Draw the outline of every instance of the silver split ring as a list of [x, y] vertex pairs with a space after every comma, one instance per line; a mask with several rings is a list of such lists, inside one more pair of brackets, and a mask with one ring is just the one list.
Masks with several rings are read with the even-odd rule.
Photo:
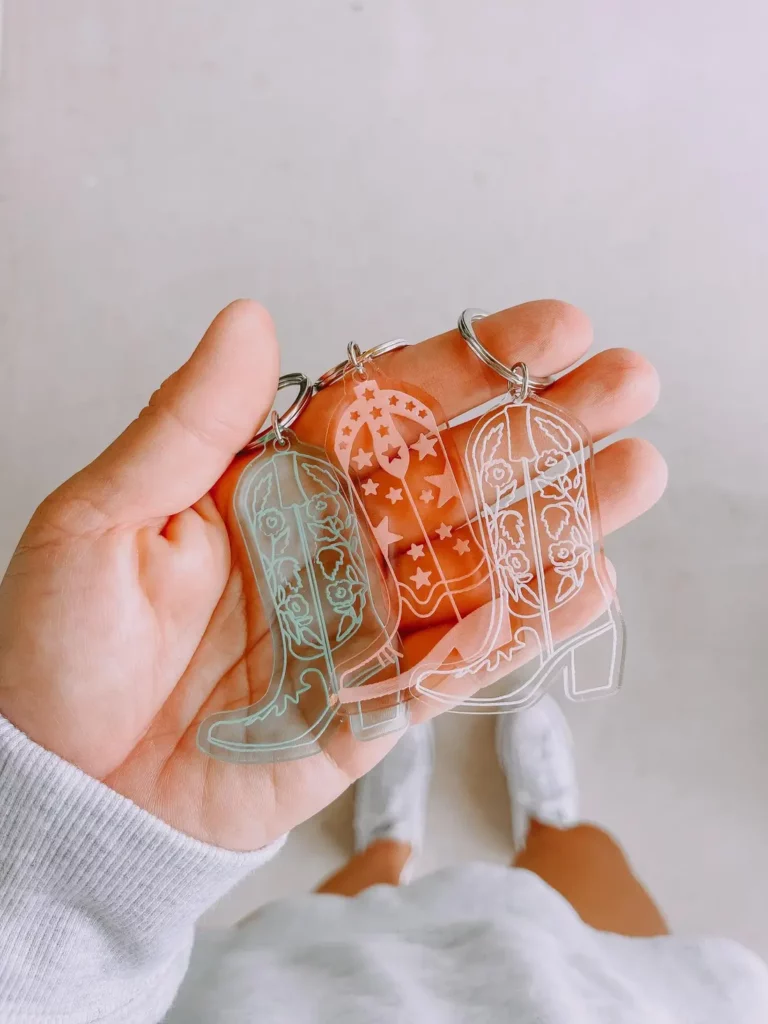
[[368, 350], [361, 352], [358, 345], [351, 341], [347, 348], [348, 358], [338, 364], [318, 377], [313, 387], [313, 392], [316, 393], [338, 382], [349, 372], [364, 372], [364, 366], [368, 361], [386, 353], [397, 350], [409, 344], [403, 339], [394, 339], [379, 344]]
[[516, 401], [520, 402], [525, 401], [530, 392], [542, 391], [555, 382], [554, 376], [541, 377], [530, 374], [525, 363], [519, 361], [510, 368], [498, 359], [479, 341], [473, 326], [475, 322], [488, 316], [488, 312], [475, 308], [468, 308], [461, 313], [458, 323], [458, 329], [462, 337], [475, 355], [486, 365], [497, 373], [508, 382], [510, 393], [514, 394]]
[[274, 441], [278, 446], [283, 447], [287, 446], [287, 441], [282, 432], [291, 426], [298, 418], [308, 405], [313, 393], [313, 388], [309, 379], [305, 374], [298, 372], [282, 375], [279, 379], [277, 390], [293, 386], [298, 387], [298, 394], [286, 411], [280, 415], [273, 409], [270, 418], [270, 425], [260, 430], [241, 451], [248, 452], [260, 447], [269, 441]]

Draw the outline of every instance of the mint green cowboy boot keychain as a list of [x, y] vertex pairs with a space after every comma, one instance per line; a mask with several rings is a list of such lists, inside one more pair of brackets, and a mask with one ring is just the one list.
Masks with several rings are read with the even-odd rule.
[[[247, 449], [256, 453], [239, 478], [232, 504], [257, 593], [245, 602], [265, 615], [272, 640], [272, 673], [266, 692], [247, 707], [218, 712], [202, 722], [198, 734], [198, 747], [209, 756], [225, 761], [266, 762], [294, 759], [316, 753], [341, 709], [336, 696], [340, 689], [358, 686], [370, 679], [397, 672], [398, 655], [391, 642], [389, 595], [377, 562], [357, 523], [349, 484], [320, 449], [302, 443], [288, 428], [310, 401], [313, 387], [302, 373], [282, 376], [279, 386], [299, 385], [299, 396], [282, 419], [273, 411], [270, 427], [256, 436]], [[344, 711], [357, 738], [369, 738], [407, 725], [407, 711], [402, 702], [387, 707]], [[250, 656], [256, 659], [248, 678], [268, 675], [258, 644]]]

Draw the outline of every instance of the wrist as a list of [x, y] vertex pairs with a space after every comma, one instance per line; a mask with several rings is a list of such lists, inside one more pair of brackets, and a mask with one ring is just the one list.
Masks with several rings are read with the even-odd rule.
[[195, 920], [229, 888], [276, 852], [283, 840], [255, 853], [238, 853], [211, 846], [183, 834], [27, 738], [5, 719], [0, 718], [0, 907], [0, 1007], [23, 1008], [29, 1018], [71, 1015], [71, 1024], [93, 1019], [124, 1020], [129, 1000], [134, 1009], [144, 1000], [154, 1011], [161, 1002], [169, 1002], [185, 970]]

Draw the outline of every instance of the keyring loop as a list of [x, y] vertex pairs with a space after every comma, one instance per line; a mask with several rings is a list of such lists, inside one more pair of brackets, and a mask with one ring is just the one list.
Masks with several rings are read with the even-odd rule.
[[351, 342], [348, 347], [348, 358], [319, 376], [313, 386], [313, 392], [316, 393], [338, 382], [350, 371], [358, 371], [363, 369], [366, 362], [384, 354], [407, 346], [408, 342], [403, 339], [391, 339], [361, 353], [356, 343]]
[[348, 362], [353, 371], [361, 371], [363, 368], [362, 353], [358, 344], [354, 341], [350, 341], [347, 346], [347, 352]]
[[280, 416], [276, 410], [272, 410], [269, 426], [261, 429], [241, 451], [249, 452], [271, 440], [279, 447], [287, 447], [289, 441], [283, 436], [283, 431], [292, 425], [305, 409], [312, 397], [313, 391], [312, 385], [309, 379], [305, 374], [298, 372], [282, 375], [278, 382], [277, 390], [292, 386], [299, 387], [297, 396], [285, 412]]
[[516, 404], [521, 404], [527, 400], [531, 386], [530, 375], [526, 362], [519, 361], [510, 368], [510, 373], [514, 375], [516, 374], [518, 379], [516, 383], [508, 382], [508, 391]]
[[529, 374], [526, 364], [519, 362], [510, 368], [490, 353], [478, 339], [473, 326], [475, 322], [488, 316], [488, 312], [475, 308], [467, 308], [461, 314], [458, 321], [458, 329], [462, 337], [476, 356], [485, 364], [505, 379], [510, 386], [510, 392], [514, 386], [516, 401], [524, 401], [530, 392], [542, 391], [556, 381], [553, 376], [541, 377]]
[[286, 443], [285, 440], [280, 423], [280, 419], [277, 411], [273, 409], [270, 416], [271, 429], [274, 436], [275, 444], [282, 445]]

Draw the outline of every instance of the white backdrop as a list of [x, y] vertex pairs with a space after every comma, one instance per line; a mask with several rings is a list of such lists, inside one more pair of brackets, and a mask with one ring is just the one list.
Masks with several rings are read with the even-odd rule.
[[[765, 57], [768, 11], [763, 1], [650, 0], [620, 4], [601, 0], [164, 0], [9, 0], [5, 12], [0, 127], [3, 156], [0, 198], [2, 556], [7, 557], [31, 509], [48, 490], [96, 453], [133, 415], [163, 377], [180, 363], [217, 309], [238, 294], [260, 298], [277, 319], [285, 369], [316, 373], [341, 358], [350, 337], [365, 345], [399, 334], [416, 340], [450, 326], [464, 305], [498, 308], [530, 297], [557, 296], [582, 306], [593, 318], [598, 346], [634, 346], [656, 361], [663, 381], [663, 404], [640, 428], [669, 458], [672, 484], [663, 505], [609, 544], [619, 571], [630, 641], [625, 691], [613, 701], [574, 711], [588, 811], [619, 831], [678, 927], [725, 931], [768, 951], [767, 684], [766, 668], [768, 440], [765, 286], [768, 263], [768, 132]], [[437, 840], [451, 828], [435, 815]]]

